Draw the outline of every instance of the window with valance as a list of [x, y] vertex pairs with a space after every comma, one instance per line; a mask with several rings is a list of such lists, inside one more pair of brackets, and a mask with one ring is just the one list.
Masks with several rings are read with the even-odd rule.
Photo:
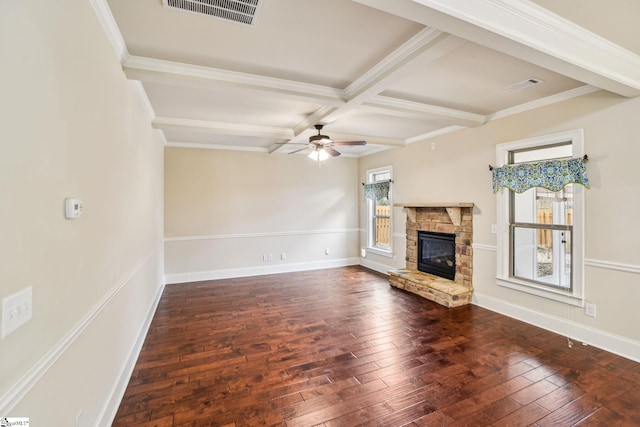
[[587, 172], [583, 130], [579, 129], [496, 145], [496, 160], [501, 166], [492, 169], [492, 189], [497, 195], [497, 277], [499, 285], [562, 302], [580, 306], [584, 299], [583, 264], [584, 230], [584, 192], [590, 185]]
[[392, 248], [391, 228], [392, 224], [391, 193], [392, 174], [391, 167], [385, 167], [367, 171], [367, 183], [363, 183], [364, 191], [364, 196], [367, 203], [368, 229], [367, 248], [378, 254], [382, 254], [386, 256], [390, 255]]

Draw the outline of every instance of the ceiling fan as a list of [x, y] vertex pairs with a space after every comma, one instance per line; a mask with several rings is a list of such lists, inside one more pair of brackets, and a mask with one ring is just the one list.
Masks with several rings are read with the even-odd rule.
[[333, 147], [335, 146], [359, 146], [366, 145], [366, 141], [333, 141], [329, 136], [320, 134], [324, 126], [323, 124], [317, 124], [313, 127], [318, 131], [317, 135], [312, 135], [309, 139], [307, 146], [291, 152], [289, 154], [296, 153], [303, 150], [310, 149], [312, 150], [308, 157], [320, 161], [328, 159], [330, 157], [335, 157], [342, 154]]

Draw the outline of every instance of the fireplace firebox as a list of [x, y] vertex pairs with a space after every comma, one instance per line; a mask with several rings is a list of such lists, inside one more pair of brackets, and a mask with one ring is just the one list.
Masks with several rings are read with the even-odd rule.
[[430, 274], [451, 280], [455, 280], [456, 266], [456, 251], [455, 234], [431, 232], [427, 231], [418, 231], [418, 270]]

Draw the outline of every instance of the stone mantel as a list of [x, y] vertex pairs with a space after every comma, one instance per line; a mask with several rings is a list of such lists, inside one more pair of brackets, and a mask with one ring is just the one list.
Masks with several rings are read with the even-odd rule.
[[429, 203], [394, 203], [394, 207], [400, 207], [405, 208], [409, 221], [416, 222], [416, 209], [423, 208], [445, 208], [452, 222], [456, 226], [460, 226], [461, 222], [461, 208], [473, 208], [475, 203], [469, 202], [437, 202]]

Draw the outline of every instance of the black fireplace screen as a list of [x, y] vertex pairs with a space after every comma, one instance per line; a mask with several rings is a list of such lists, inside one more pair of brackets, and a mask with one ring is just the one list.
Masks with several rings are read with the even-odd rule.
[[439, 233], [434, 232], [418, 231], [418, 270], [451, 280], [455, 279], [456, 264], [455, 263], [455, 234]]

